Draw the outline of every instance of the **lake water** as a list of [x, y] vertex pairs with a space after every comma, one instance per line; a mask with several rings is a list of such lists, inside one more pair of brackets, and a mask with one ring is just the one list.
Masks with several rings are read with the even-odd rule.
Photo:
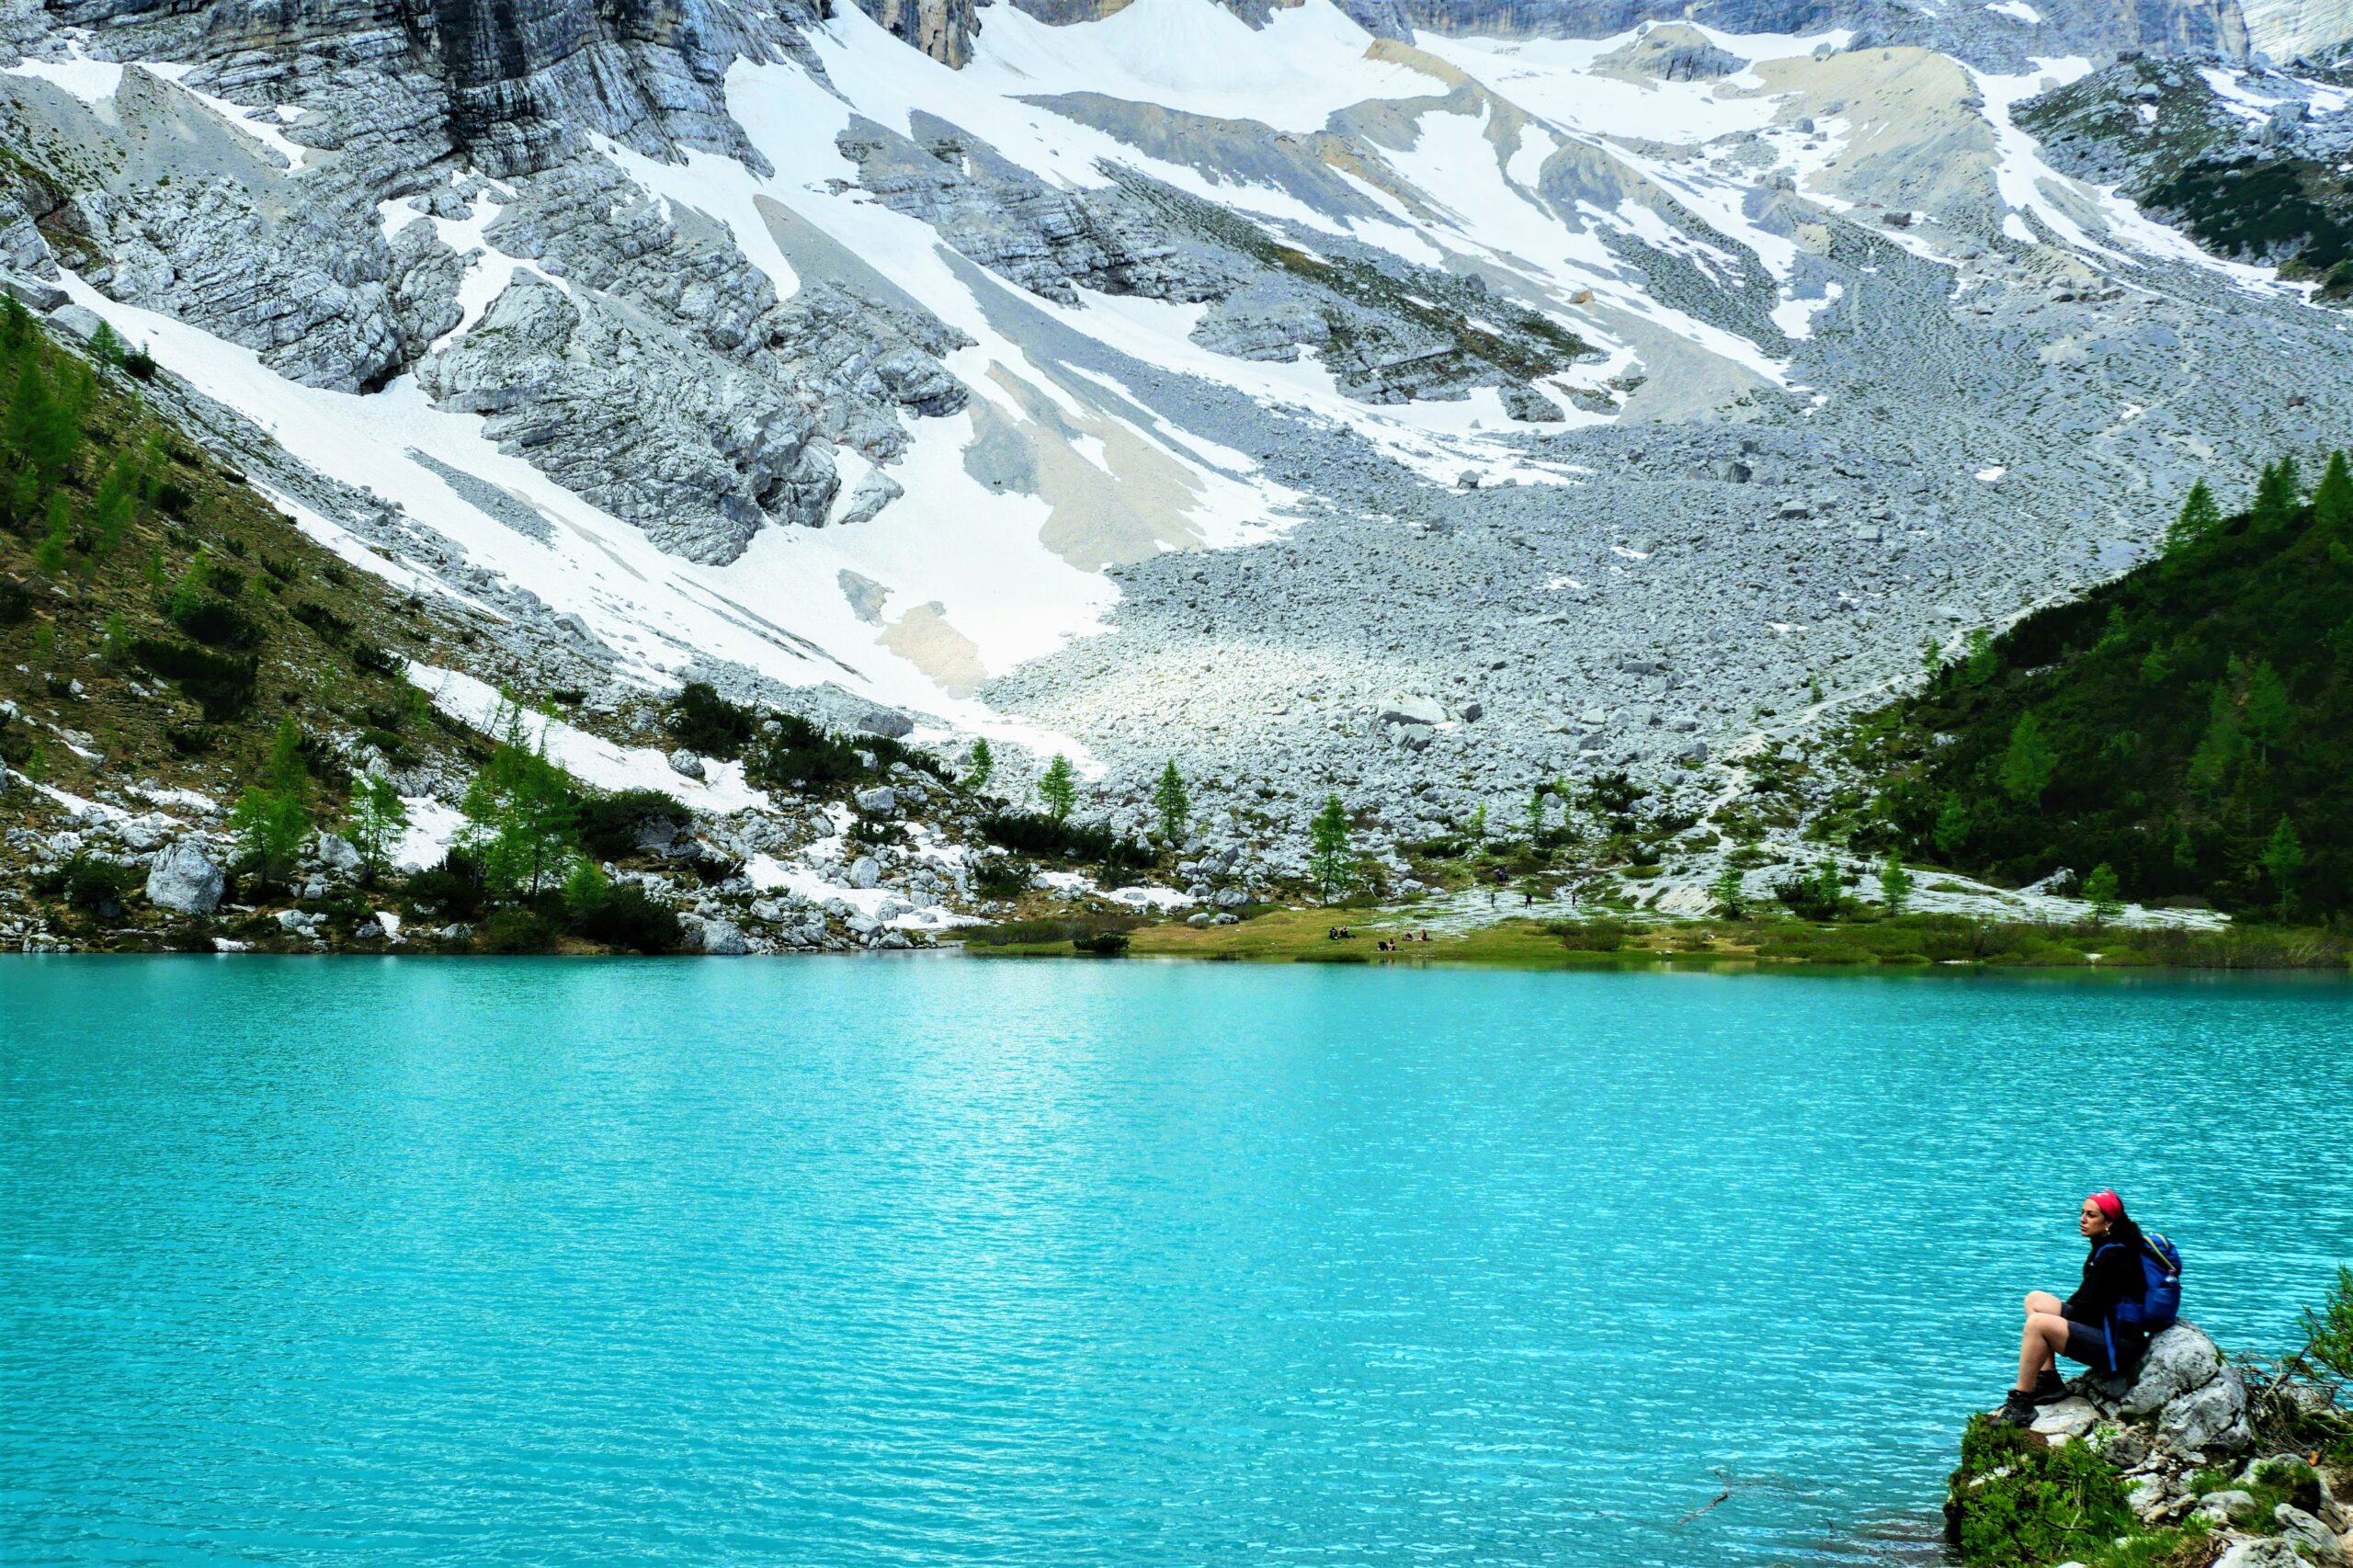
[[2021, 1291], [2072, 1283], [2080, 1194], [2111, 1181], [2188, 1256], [2188, 1311], [2231, 1346], [2277, 1348], [2353, 1244], [2344, 1141], [2353, 1119], [2353, 989], [2335, 982], [1538, 974], [944, 960], [532, 961], [0, 960], [0, 1560], [16, 1562], [1012, 1564], [1498, 1563], [1758, 1565], [1921, 1555], [1961, 1418], [2006, 1386]]

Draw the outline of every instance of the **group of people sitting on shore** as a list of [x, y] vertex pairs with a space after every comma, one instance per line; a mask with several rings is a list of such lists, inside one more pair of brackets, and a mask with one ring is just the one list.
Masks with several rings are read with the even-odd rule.
[[[1409, 933], [1396, 938], [1381, 938], [1377, 940], [1377, 950], [1382, 952], [1395, 952], [1400, 950], [1403, 944], [1417, 942], [1427, 943], [1432, 940], [1427, 929]], [[1352, 929], [1343, 925], [1327, 928], [1327, 940], [1347, 940], [1355, 938]]]

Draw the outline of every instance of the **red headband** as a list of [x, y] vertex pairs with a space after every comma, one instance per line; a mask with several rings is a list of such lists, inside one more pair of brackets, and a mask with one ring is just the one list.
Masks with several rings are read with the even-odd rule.
[[2124, 1206], [2120, 1198], [2110, 1188], [2091, 1195], [2091, 1199], [2111, 1221], [2123, 1218]]

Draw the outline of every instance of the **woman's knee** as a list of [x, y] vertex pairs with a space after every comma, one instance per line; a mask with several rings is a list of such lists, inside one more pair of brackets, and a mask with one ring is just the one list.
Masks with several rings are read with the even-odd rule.
[[2067, 1319], [2054, 1313], [2036, 1312], [2029, 1318], [2029, 1332], [2039, 1335], [2055, 1347], [2064, 1346], [2068, 1332]]

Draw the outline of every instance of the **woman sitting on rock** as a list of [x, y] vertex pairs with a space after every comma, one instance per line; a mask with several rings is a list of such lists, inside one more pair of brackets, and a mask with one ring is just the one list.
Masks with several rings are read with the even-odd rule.
[[2145, 1348], [2146, 1335], [2137, 1321], [2121, 1321], [2116, 1308], [2121, 1303], [2140, 1301], [2144, 1289], [2143, 1236], [2114, 1190], [2103, 1190], [2084, 1199], [2078, 1225], [2089, 1246], [2080, 1284], [2064, 1302], [2041, 1290], [2027, 1294], [2018, 1378], [1996, 1418], [2011, 1426], [2029, 1426], [2039, 1406], [2064, 1397], [2065, 1387], [2054, 1361], [2060, 1354], [2103, 1372], [2117, 1372], [2133, 1367]]

